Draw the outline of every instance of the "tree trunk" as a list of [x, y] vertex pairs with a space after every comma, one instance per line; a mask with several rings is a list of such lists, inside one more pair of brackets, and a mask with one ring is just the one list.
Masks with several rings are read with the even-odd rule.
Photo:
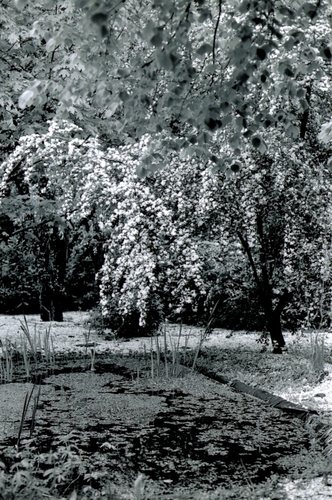
[[278, 301], [277, 305], [273, 308], [272, 300], [270, 296], [264, 299], [264, 309], [267, 322], [267, 326], [271, 339], [274, 353], [281, 353], [285, 347], [285, 342], [281, 326], [281, 315], [283, 310], [289, 301], [291, 296], [290, 292], [288, 290], [284, 290]]
[[41, 243], [44, 243], [42, 255], [43, 265], [43, 271], [40, 280], [40, 317], [42, 321], [63, 321], [64, 297], [64, 285], [66, 273], [67, 253], [67, 241], [65, 237], [60, 238], [57, 228], [54, 226], [52, 235], [47, 235], [46, 238], [42, 238]]
[[273, 353], [281, 354], [283, 349], [285, 346], [285, 342], [281, 326], [281, 314], [275, 309], [268, 312], [265, 311], [267, 322], [267, 327], [270, 335], [273, 348]]
[[307, 103], [307, 108], [303, 113], [300, 120], [300, 137], [301, 139], [305, 139], [306, 134], [308, 126], [310, 110], [310, 104], [312, 88], [310, 84], [306, 89], [306, 94], [305, 98]]
[[[254, 279], [257, 287], [260, 299], [265, 315], [267, 328], [270, 335], [273, 348], [273, 353], [282, 353], [285, 347], [285, 342], [281, 326], [281, 314], [283, 310], [290, 298], [290, 294], [287, 289], [284, 291], [275, 307], [273, 307], [272, 292], [272, 288], [267, 270], [266, 261], [266, 256], [263, 252], [263, 247], [261, 247], [260, 260], [260, 275], [258, 274], [257, 267], [252, 254], [251, 249], [246, 238], [238, 231], [238, 235], [245, 253], [248, 258], [250, 266], [253, 272]], [[262, 227], [259, 227], [260, 236], [262, 234]]]
[[57, 290], [52, 284], [45, 280], [45, 282], [41, 283], [40, 302], [40, 317], [42, 321], [56, 321], [63, 322], [63, 300], [61, 291]]

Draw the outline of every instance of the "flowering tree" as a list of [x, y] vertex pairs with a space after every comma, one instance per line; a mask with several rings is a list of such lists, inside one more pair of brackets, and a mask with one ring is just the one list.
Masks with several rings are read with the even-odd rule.
[[[43, 270], [48, 269], [48, 283], [55, 283], [62, 271], [62, 288], [68, 268], [59, 269], [55, 252], [72, 232], [72, 227], [87, 223], [89, 228], [82, 236], [81, 245], [97, 244], [96, 233], [103, 246], [103, 258], [96, 267], [100, 286], [100, 302], [104, 316], [111, 319], [114, 327], [125, 333], [127, 327], [135, 325], [144, 333], [146, 324], [153, 327], [168, 313], [196, 307], [200, 301], [208, 301], [214, 293], [226, 295], [231, 300], [245, 289], [254, 288], [269, 331], [278, 351], [284, 344], [280, 319], [282, 311], [299, 318], [324, 323], [329, 320], [330, 287], [331, 195], [331, 174], [326, 162], [330, 152], [317, 144], [315, 114], [308, 121], [307, 137], [296, 144], [280, 130], [278, 141], [275, 130], [264, 138], [269, 145], [269, 153], [258, 153], [249, 141], [238, 162], [222, 172], [212, 159], [204, 164], [183, 152], [174, 152], [163, 169], [158, 168], [162, 159], [157, 155], [151, 159], [150, 136], [144, 136], [140, 142], [116, 148], [106, 147], [96, 139], [84, 139], [78, 127], [68, 123], [51, 122], [46, 133], [22, 137], [19, 145], [2, 165], [2, 211], [7, 214], [11, 202], [16, 204], [15, 218], [10, 219], [12, 236], [25, 229], [28, 221], [40, 247], [45, 238], [51, 242], [49, 253], [41, 258], [38, 279], [43, 290]], [[21, 169], [20, 193], [10, 174], [14, 169], [16, 182], [18, 165]], [[149, 161], [149, 173], [142, 171], [142, 166]], [[153, 159], [157, 163], [156, 172], [150, 172]]]
[[95, 203], [97, 191], [98, 203], [102, 208], [99, 217], [99, 223], [106, 237], [105, 252], [105, 261], [100, 273], [101, 285], [101, 305], [105, 316], [114, 316], [114, 308], [117, 312], [118, 319], [130, 317], [137, 320], [142, 328], [146, 324], [157, 323], [170, 310], [180, 310], [189, 305], [194, 307], [199, 297], [205, 294], [205, 285], [202, 278], [203, 264], [199, 251], [199, 242], [195, 231], [196, 227], [194, 214], [199, 189], [194, 183], [187, 194], [188, 186], [184, 175], [185, 163], [181, 166], [177, 157], [161, 171], [147, 177], [141, 175], [141, 165], [149, 145], [146, 137], [139, 144], [116, 149], [108, 148], [103, 172], [93, 172], [87, 181], [82, 201], [84, 207]]
[[[290, 313], [290, 300], [293, 296], [293, 316], [295, 303], [302, 321], [307, 314], [319, 317], [323, 324], [329, 321], [330, 309], [329, 284], [330, 240], [330, 176], [327, 164], [328, 152], [317, 142], [317, 136], [324, 120], [331, 114], [331, 102], [327, 83], [331, 77], [329, 38], [329, 28], [324, 18], [320, 18], [304, 32], [296, 32], [291, 24], [280, 28], [287, 43], [279, 45], [274, 52], [274, 57], [264, 58], [260, 66], [262, 77], [256, 88], [251, 87], [247, 101], [255, 105], [256, 112], [249, 117], [239, 115], [239, 127], [244, 129], [244, 139], [238, 147], [236, 161], [232, 152], [232, 144], [224, 135], [226, 145], [211, 156], [217, 177], [207, 177], [206, 198], [202, 197], [205, 214], [208, 206], [212, 209], [210, 221], [221, 213], [220, 237], [228, 246], [229, 236], [239, 242], [250, 267], [261, 307], [264, 312], [267, 327], [278, 352], [284, 345], [280, 321], [281, 312], [287, 308]], [[252, 120], [253, 128], [247, 127], [248, 120]], [[270, 91], [279, 88], [279, 94]], [[316, 48], [313, 40], [320, 41]], [[295, 67], [292, 61], [299, 61]]]
[[[329, 226], [322, 222], [329, 220], [327, 154], [315, 138], [332, 111], [328, 92], [331, 75], [331, 55], [327, 0], [314, 3], [262, 0], [193, 1], [165, 2], [145, 0], [118, 3], [67, 0], [30, 2], [19, 0], [0, 4], [5, 27], [0, 37], [0, 49], [7, 69], [9, 53], [13, 58], [17, 79], [5, 79], [0, 102], [6, 125], [1, 132], [6, 144], [1, 174], [3, 194], [1, 202], [4, 219], [11, 235], [23, 230], [28, 221], [42, 233], [36, 238], [50, 250], [39, 259], [50, 273], [54, 262], [56, 271], [43, 282], [58, 282], [61, 290], [66, 273], [56, 264], [68, 250], [69, 226], [91, 221], [86, 237], [101, 232], [104, 258], [98, 260], [102, 308], [107, 316], [115, 309], [121, 318], [133, 316], [143, 326], [153, 308], [160, 317], [170, 308], [183, 308], [203, 297], [209, 287], [209, 262], [216, 263], [215, 248], [225, 277], [242, 275], [236, 258], [245, 253], [272, 338], [280, 349], [284, 343], [280, 325], [280, 312], [289, 306], [290, 295], [301, 297], [301, 304], [311, 303], [323, 258], [326, 276], [329, 260]], [[315, 214], [310, 218], [302, 202], [303, 192], [307, 192]], [[327, 124], [322, 130], [321, 139], [328, 141], [331, 127]], [[10, 205], [16, 205], [16, 217], [10, 216]], [[295, 246], [301, 240], [305, 253]], [[328, 290], [328, 279], [321, 288]], [[56, 117], [49, 125], [46, 120]]]
[[[237, 259], [250, 267], [260, 306], [265, 315], [266, 325], [277, 351], [285, 345], [281, 330], [280, 316], [283, 310], [305, 322], [312, 322], [319, 325], [330, 324], [331, 286], [331, 172], [326, 163], [327, 152], [320, 148], [314, 134], [308, 134], [308, 138], [296, 144], [284, 140], [271, 142], [268, 154], [261, 155], [249, 149], [241, 158], [241, 171], [231, 175], [207, 173], [204, 190], [201, 197], [202, 211], [208, 218], [205, 223], [210, 226], [214, 224], [214, 237], [224, 251], [228, 263], [229, 250], [238, 240]], [[247, 273], [243, 273], [242, 278], [248, 279]]]
[[[106, 317], [115, 307], [120, 318], [136, 315], [141, 326], [145, 325], [149, 312], [156, 309], [158, 321], [165, 313], [167, 307], [181, 308], [185, 304], [192, 304], [205, 290], [201, 275], [202, 267], [193, 230], [194, 224], [187, 224], [185, 220], [195, 203], [194, 195], [184, 196], [185, 180], [176, 165], [175, 158], [172, 166], [152, 178], [139, 176], [141, 159], [147, 147], [146, 142], [115, 149], [105, 148], [95, 139], [84, 140], [80, 136], [81, 130], [70, 124], [59, 125], [52, 121], [46, 134], [35, 134], [21, 138], [19, 145], [2, 165], [2, 207], [4, 211], [10, 199], [17, 203], [19, 216], [12, 221], [15, 226], [14, 234], [24, 229], [28, 219], [33, 221], [32, 229], [39, 231], [39, 246], [45, 250], [41, 269], [46, 270], [47, 282], [52, 284], [52, 293], [48, 290], [44, 291], [44, 274], [39, 275], [42, 292], [52, 296], [53, 303], [60, 294], [57, 281], [65, 279], [64, 269], [59, 269], [60, 262], [65, 263], [61, 243], [66, 241], [69, 224], [77, 224], [93, 215], [104, 238], [105, 260], [100, 272], [102, 309]], [[11, 180], [12, 172], [17, 170], [20, 165], [25, 194], [20, 195]], [[47, 238], [49, 245], [45, 246], [43, 238]]]

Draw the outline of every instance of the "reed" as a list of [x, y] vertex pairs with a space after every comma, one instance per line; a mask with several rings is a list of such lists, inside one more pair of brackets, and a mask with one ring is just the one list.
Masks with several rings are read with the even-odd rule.
[[30, 330], [26, 317], [24, 315], [24, 320], [20, 322], [20, 328], [22, 332], [21, 341], [21, 348], [26, 375], [27, 379], [30, 380], [31, 376], [31, 356], [34, 362], [35, 368], [38, 368], [38, 362], [44, 358], [45, 362], [52, 368], [54, 368], [55, 362], [55, 351], [53, 339], [51, 333], [51, 324], [47, 327], [43, 336], [39, 330], [38, 333], [35, 325], [33, 334]]
[[172, 377], [177, 377], [179, 376], [181, 372], [180, 361], [181, 356], [180, 349], [180, 344], [182, 336], [182, 323], [180, 323], [179, 330], [179, 332], [177, 336], [175, 342], [171, 335], [169, 337], [170, 344], [171, 348], [172, 364], [171, 363], [172, 371]]
[[[166, 378], [182, 376], [182, 369], [180, 361], [181, 355], [180, 350], [180, 346], [182, 335], [182, 325], [180, 325], [179, 332], [175, 340], [172, 337], [167, 331], [167, 326], [163, 325], [162, 329], [159, 332], [159, 336], [151, 337], [150, 364], [150, 368], [151, 378], [159, 378], [163, 373]], [[162, 338], [160, 342], [160, 337]]]
[[23, 359], [26, 375], [27, 380], [30, 380], [31, 376], [30, 356], [27, 345], [25, 339], [22, 339], [21, 346], [22, 351]]
[[164, 356], [165, 374], [166, 378], [169, 378], [168, 362], [167, 357], [168, 350], [167, 341], [167, 329], [165, 323], [164, 326], [163, 330], [164, 348]]
[[40, 398], [41, 390], [41, 384], [39, 384], [37, 393], [34, 395], [33, 402], [32, 412], [30, 430], [30, 438], [31, 438], [34, 432], [36, 420], [36, 415], [39, 402]]
[[13, 378], [13, 357], [14, 347], [12, 343], [7, 339], [5, 339], [2, 346], [2, 355], [0, 359], [0, 382], [5, 383], [12, 382]]
[[200, 339], [196, 349], [194, 358], [191, 370], [194, 371], [196, 366], [197, 360], [203, 343], [206, 339], [207, 337], [213, 330], [212, 326], [215, 318], [215, 313], [219, 304], [220, 300], [221, 299], [218, 299], [215, 304], [212, 310], [207, 324], [200, 337]]
[[91, 333], [91, 327], [90, 325], [88, 330], [83, 330], [83, 334], [85, 343], [85, 356], [87, 356], [90, 339]]
[[[26, 393], [21, 416], [19, 429], [16, 444], [16, 448], [19, 449], [20, 447], [23, 430], [27, 419], [27, 415], [31, 400], [36, 388], [36, 384], [34, 384], [31, 390]], [[41, 385], [39, 384], [37, 393], [33, 396], [33, 403], [31, 415], [31, 421], [30, 425], [29, 434], [30, 438], [32, 437], [35, 427], [37, 410], [40, 398], [41, 390]]]
[[33, 337], [30, 331], [26, 316], [24, 316], [24, 320], [20, 320], [20, 328], [23, 333], [23, 337], [27, 342], [29, 346], [30, 350], [31, 353], [34, 359], [36, 366], [37, 364], [37, 341], [36, 328], [35, 330], [35, 334]]
[[[51, 325], [49, 325], [46, 329], [45, 334], [43, 338], [43, 351], [45, 358], [46, 362], [50, 364], [53, 368], [55, 364], [55, 352], [53, 338], [51, 334]], [[39, 335], [40, 337], [40, 332]]]
[[144, 500], [145, 496], [146, 477], [142, 474], [140, 472], [134, 482], [133, 489], [133, 494], [134, 500]]
[[93, 373], [95, 370], [95, 363], [96, 353], [95, 344], [94, 346], [90, 351], [90, 356], [91, 356], [90, 360], [91, 362], [90, 369]]
[[32, 395], [33, 394], [34, 386], [33, 387], [31, 391], [32, 392], [27, 391], [25, 398], [22, 412], [21, 416], [20, 423], [17, 440], [16, 444], [16, 448], [19, 449], [20, 446], [23, 429], [25, 423], [28, 410]]

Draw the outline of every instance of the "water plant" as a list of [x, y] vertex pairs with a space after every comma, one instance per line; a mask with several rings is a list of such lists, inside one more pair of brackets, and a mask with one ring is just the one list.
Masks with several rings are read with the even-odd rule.
[[[40, 397], [41, 391], [41, 384], [39, 384], [37, 392], [34, 396], [33, 401], [32, 413], [31, 417], [30, 434], [30, 439], [34, 433], [36, 420], [36, 415]], [[33, 388], [34, 389], [35, 385]]]
[[[36, 385], [34, 384], [30, 392], [28, 391], [26, 394], [20, 421], [20, 423], [17, 440], [16, 444], [16, 448], [19, 449], [20, 447], [22, 434], [25, 423], [26, 423], [27, 415], [30, 404]], [[35, 428], [36, 414], [40, 396], [41, 390], [41, 385], [39, 385], [37, 393], [34, 397], [33, 401], [33, 405], [31, 417], [30, 434], [31, 438]]]
[[[175, 340], [173, 339], [171, 335], [169, 335], [170, 344], [171, 348], [171, 375], [174, 377], [178, 377], [182, 372], [182, 368], [180, 364], [181, 359], [181, 355], [180, 346], [182, 335], [182, 323], [180, 323], [179, 327], [179, 331], [177, 336]], [[166, 325], [165, 328], [166, 330]]]
[[26, 375], [27, 380], [30, 380], [31, 373], [30, 366], [30, 357], [27, 346], [26, 341], [25, 342], [23, 338], [21, 344], [23, 360], [25, 369]]
[[181, 350], [180, 346], [182, 335], [182, 325], [180, 325], [176, 339], [173, 339], [171, 334], [167, 330], [167, 326], [165, 323], [159, 331], [159, 336], [151, 337], [150, 364], [150, 368], [151, 378], [160, 377], [163, 372], [166, 378], [173, 377], [178, 377], [182, 375], [183, 369], [180, 362], [181, 360]]
[[91, 350], [90, 349], [91, 361], [90, 369], [93, 373], [95, 370], [95, 361], [96, 353], [95, 344]]
[[[54, 345], [53, 338], [51, 334], [51, 325], [49, 325], [46, 329], [45, 334], [43, 338], [43, 352], [46, 362], [50, 364], [52, 366], [54, 366], [55, 362], [55, 350]], [[39, 339], [40, 337], [40, 331], [39, 333]]]
[[27, 346], [26, 343], [28, 343], [30, 352], [34, 359], [36, 365], [37, 363], [38, 341], [37, 335], [36, 333], [36, 329], [35, 327], [34, 335], [31, 334], [29, 326], [27, 320], [26, 316], [24, 316], [23, 320], [20, 320], [20, 330], [21, 330], [23, 334], [22, 340], [22, 345], [25, 351], [28, 352]]
[[90, 324], [88, 329], [85, 328], [83, 331], [83, 333], [85, 344], [85, 355], [87, 356], [88, 351], [88, 347], [90, 346], [91, 326]]
[[134, 500], [143, 500], [145, 497], [145, 486], [146, 480], [145, 476], [141, 473], [140, 472], [134, 482], [133, 489]]
[[213, 330], [213, 323], [215, 319], [215, 314], [219, 304], [220, 300], [221, 299], [218, 299], [215, 304], [210, 314], [210, 316], [207, 323], [205, 328], [201, 334], [200, 339], [197, 346], [191, 370], [194, 371], [196, 366], [197, 360], [202, 346], [207, 337]]
[[21, 349], [27, 380], [30, 380], [31, 376], [31, 364], [30, 359], [33, 358], [35, 368], [37, 368], [39, 361], [43, 358], [46, 363], [52, 368], [55, 366], [55, 350], [53, 340], [51, 333], [51, 324], [46, 328], [44, 336], [39, 330], [37, 333], [36, 324], [34, 327], [34, 333], [31, 332], [26, 317], [24, 316], [23, 320], [20, 320], [20, 328], [22, 332], [21, 341]]
[[15, 347], [8, 339], [4, 339], [2, 346], [2, 354], [0, 358], [0, 383], [7, 383], [12, 381], [13, 375], [13, 355]]

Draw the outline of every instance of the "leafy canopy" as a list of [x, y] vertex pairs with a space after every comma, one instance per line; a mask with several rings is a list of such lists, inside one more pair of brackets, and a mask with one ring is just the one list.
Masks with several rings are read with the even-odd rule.
[[[73, 121], [84, 128], [87, 134], [98, 135], [109, 142], [131, 142], [146, 134], [158, 137], [159, 149], [163, 156], [173, 150], [186, 148], [191, 155], [211, 155], [214, 146], [227, 141], [235, 157], [244, 137], [251, 137], [253, 146], [262, 152], [265, 148], [261, 133], [269, 126], [282, 127], [292, 135], [293, 114], [287, 111], [281, 121], [276, 109], [271, 112], [269, 100], [281, 95], [284, 101], [296, 95], [299, 107], [306, 107], [302, 89], [308, 77], [324, 82], [324, 69], [331, 59], [327, 0], [311, 2], [280, 0], [230, 0], [217, 2], [210, 0], [181, 0], [166, 2], [159, 0], [127, 0], [120, 2], [89, 0], [47, 0], [35, 2], [17, 0], [14, 7], [9, 1], [1, 6], [5, 30], [0, 40], [2, 53], [15, 58], [15, 68], [24, 68], [23, 72], [17, 70], [17, 83], [5, 82], [9, 100], [2, 102], [9, 123], [14, 112], [11, 129], [29, 125], [34, 129], [52, 115]], [[259, 93], [265, 97], [258, 110], [256, 97]]]

